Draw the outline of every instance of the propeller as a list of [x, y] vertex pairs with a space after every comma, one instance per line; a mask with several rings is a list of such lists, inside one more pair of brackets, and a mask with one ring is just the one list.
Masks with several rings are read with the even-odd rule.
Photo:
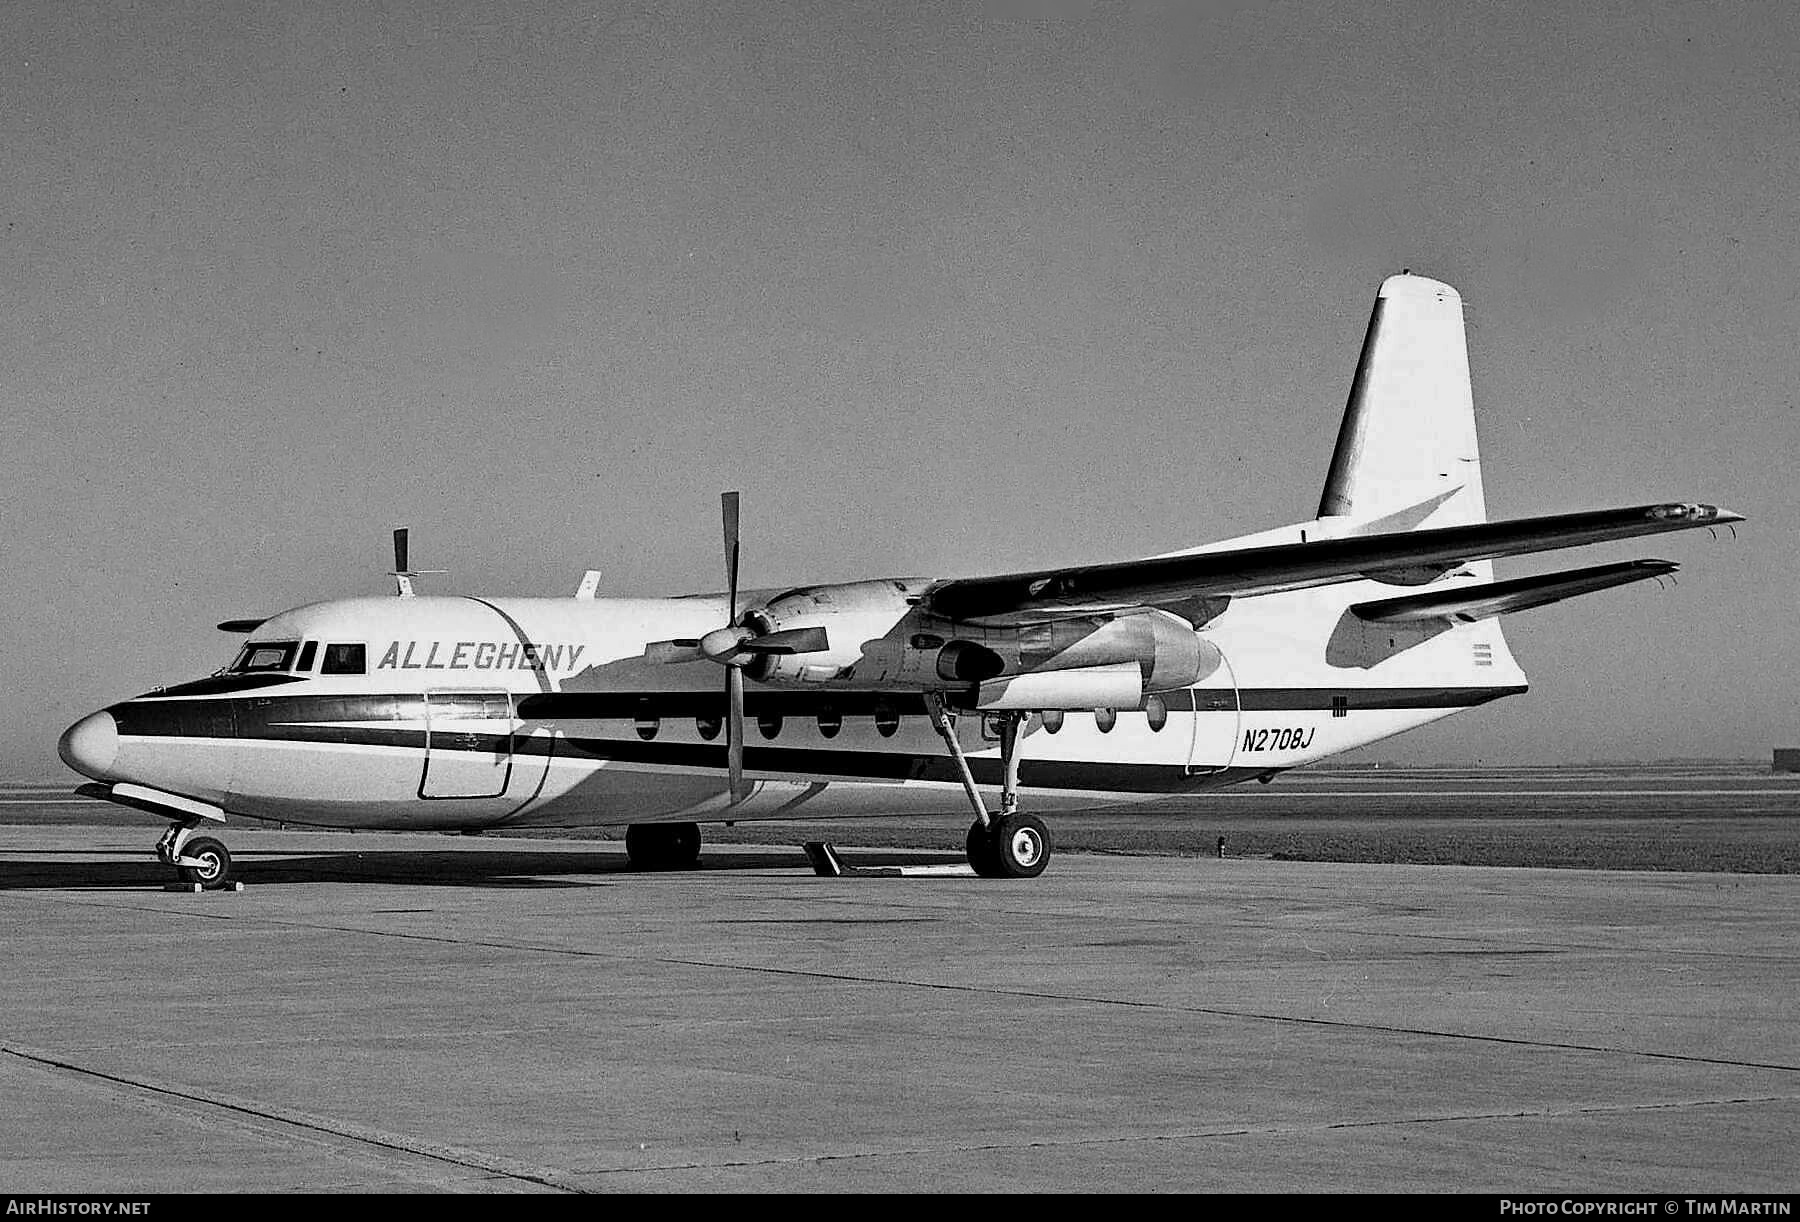
[[820, 652], [829, 649], [828, 633], [822, 626], [763, 632], [753, 623], [742, 622], [738, 604], [740, 557], [740, 494], [734, 491], [721, 494], [722, 524], [727, 585], [727, 623], [697, 638], [681, 638], [647, 643], [643, 654], [648, 660], [666, 663], [682, 663], [707, 660], [726, 668], [728, 789], [733, 804], [749, 796], [743, 777], [744, 747], [744, 668], [761, 656]]
[[[729, 658], [713, 658], [726, 662], [727, 732], [727, 766], [729, 799], [734, 806], [748, 796], [743, 777], [744, 751], [744, 692], [742, 666], [732, 664]], [[728, 584], [728, 627], [708, 634], [700, 640], [702, 648], [720, 632], [734, 633], [738, 631], [737, 597], [740, 559], [739, 508], [740, 494], [736, 491], [721, 493], [723, 535]]]

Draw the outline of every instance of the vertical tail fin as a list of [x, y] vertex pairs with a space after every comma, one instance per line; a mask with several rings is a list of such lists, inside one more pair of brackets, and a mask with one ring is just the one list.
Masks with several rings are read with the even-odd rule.
[[1403, 273], [1387, 278], [1379, 289], [1320, 504], [1318, 517], [1373, 517], [1397, 512], [1435, 500], [1441, 501], [1417, 526], [1453, 526], [1487, 520], [1474, 418], [1462, 301], [1450, 285]]

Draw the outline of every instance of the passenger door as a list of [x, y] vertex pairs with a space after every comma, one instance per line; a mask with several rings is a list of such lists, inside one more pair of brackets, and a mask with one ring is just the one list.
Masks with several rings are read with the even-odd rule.
[[421, 799], [504, 797], [511, 779], [516, 722], [509, 692], [426, 692], [426, 748], [419, 793]]

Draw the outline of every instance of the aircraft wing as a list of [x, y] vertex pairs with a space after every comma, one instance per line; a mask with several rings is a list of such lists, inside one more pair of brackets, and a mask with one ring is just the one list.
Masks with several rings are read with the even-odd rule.
[[945, 581], [926, 592], [923, 606], [932, 614], [960, 622], [1063, 616], [1220, 597], [1241, 597], [1364, 579], [1418, 586], [1472, 562], [1741, 521], [1743, 516], [1708, 504], [1665, 503], [1441, 528], [1170, 556], [1144, 560]]

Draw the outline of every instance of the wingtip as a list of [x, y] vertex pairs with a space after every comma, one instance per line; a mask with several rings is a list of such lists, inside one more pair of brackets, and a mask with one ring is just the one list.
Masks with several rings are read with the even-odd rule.
[[1701, 503], [1669, 503], [1650, 507], [1649, 516], [1657, 519], [1677, 521], [1683, 520], [1692, 525], [1716, 525], [1746, 521], [1745, 515], [1714, 505]]

